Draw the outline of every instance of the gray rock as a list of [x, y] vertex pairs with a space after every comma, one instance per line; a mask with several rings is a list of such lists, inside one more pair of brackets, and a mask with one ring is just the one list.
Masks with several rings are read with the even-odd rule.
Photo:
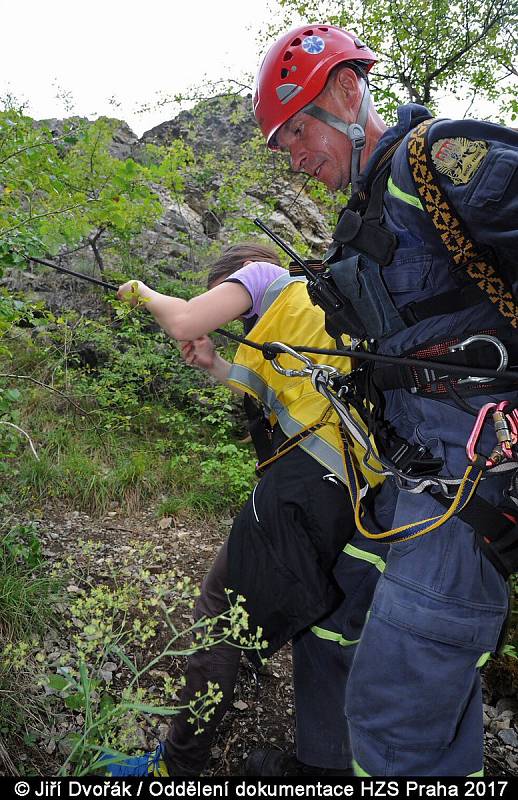
[[136, 151], [139, 147], [139, 140], [137, 136], [131, 129], [125, 121], [117, 120], [118, 125], [114, 132], [112, 142], [109, 148], [110, 154], [114, 157], [123, 160], [127, 158], [134, 157]]
[[496, 708], [493, 706], [484, 703], [483, 708], [484, 712], [486, 713], [488, 717], [492, 719], [493, 718], [497, 716]]
[[252, 138], [257, 129], [252, 110], [251, 97], [229, 97], [219, 96], [200, 103], [192, 110], [182, 111], [175, 119], [161, 123], [143, 134], [140, 141], [144, 144], [151, 143], [164, 146], [176, 139], [181, 139], [188, 143], [196, 152], [214, 152], [220, 156], [230, 150], [234, 150]]
[[518, 748], [518, 735], [514, 729], [508, 729], [506, 730], [501, 730], [498, 734], [498, 738], [506, 745], [514, 748]]
[[515, 714], [518, 714], [518, 702], [515, 698], [511, 697], [506, 697], [499, 699], [496, 705], [496, 713], [499, 718], [504, 711], [511, 711]]
[[164, 740], [167, 736], [169, 729], [169, 725], [168, 725], [164, 723], [160, 723], [158, 727], [158, 733], [160, 740]]
[[499, 732], [510, 728], [510, 719], [499, 720], [501, 719], [493, 719], [490, 724], [490, 731], [495, 734], [498, 734]]

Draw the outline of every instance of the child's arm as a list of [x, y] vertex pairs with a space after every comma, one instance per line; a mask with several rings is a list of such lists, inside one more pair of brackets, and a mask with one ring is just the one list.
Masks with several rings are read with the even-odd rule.
[[173, 338], [180, 340], [194, 340], [239, 317], [248, 311], [251, 305], [251, 297], [243, 285], [237, 282], [225, 282], [202, 294], [188, 301], [162, 294], [151, 289], [140, 281], [129, 281], [119, 287], [117, 296], [121, 299], [125, 299], [134, 305], [140, 302], [144, 304], [153, 315], [158, 324]]

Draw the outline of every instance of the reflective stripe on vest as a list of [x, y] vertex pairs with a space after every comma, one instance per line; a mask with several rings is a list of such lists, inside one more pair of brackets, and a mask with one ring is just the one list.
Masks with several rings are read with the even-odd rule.
[[[327, 400], [314, 389], [308, 377], [288, 378], [276, 372], [260, 352], [241, 344], [237, 351], [228, 378], [229, 382], [259, 399], [276, 419], [285, 435], [290, 438], [296, 435], [304, 428], [324, 418], [327, 422], [315, 432], [307, 436], [299, 446], [340, 479], [345, 482], [345, 475], [338, 430], [338, 417]], [[305, 278], [284, 275], [278, 278], [268, 287], [263, 299], [260, 318], [250, 333], [249, 338], [261, 344], [267, 341], [280, 341], [292, 344], [302, 342], [310, 347], [335, 349], [335, 341], [325, 332], [325, 318], [322, 309], [312, 304], [307, 293]], [[351, 369], [350, 359], [338, 356], [314, 357], [345, 372]], [[300, 370], [300, 362], [284, 354], [280, 359], [281, 366]], [[370, 485], [374, 486], [381, 481], [380, 477], [369, 470], [363, 470]], [[360, 465], [364, 452], [359, 445], [353, 450], [355, 461]]]
[[387, 185], [387, 190], [389, 194], [396, 198], [421, 210], [424, 210], [420, 199], [416, 196], [410, 194], [402, 190], [393, 182], [392, 177], [389, 177]]

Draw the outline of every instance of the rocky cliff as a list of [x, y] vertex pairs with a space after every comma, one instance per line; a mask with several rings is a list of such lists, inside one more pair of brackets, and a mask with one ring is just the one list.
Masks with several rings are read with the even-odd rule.
[[[187, 179], [182, 197], [173, 196], [161, 186], [153, 187], [161, 200], [163, 215], [152, 228], [145, 231], [132, 242], [131, 254], [152, 270], [176, 276], [187, 270], [197, 270], [206, 264], [210, 254], [224, 246], [232, 235], [235, 242], [234, 216], [214, 212], [222, 183], [216, 168], [206, 185], [193, 184]], [[124, 121], [117, 120], [110, 151], [115, 158], [146, 160], [146, 145], [152, 144], [163, 146], [180, 139], [190, 146], [195, 154], [212, 155], [214, 163], [237, 163], [251, 153], [257, 130], [251, 107], [251, 97], [214, 97], [147, 131], [140, 139]], [[322, 210], [304, 189], [304, 178], [290, 175], [284, 158], [277, 156], [267, 180], [258, 179], [243, 189], [242, 206], [247, 216], [260, 216], [288, 242], [299, 241], [316, 257], [325, 251], [330, 234], [328, 223]], [[4, 278], [3, 283], [13, 290], [22, 290], [43, 299], [54, 311], [66, 307], [95, 313], [95, 295], [86, 284], [46, 272], [14, 270]], [[63, 265], [76, 270], [98, 274], [92, 253], [87, 249], [60, 260]], [[55, 119], [44, 121], [56, 135], [62, 134], [64, 121]], [[121, 266], [110, 262], [110, 254], [106, 251], [106, 266]], [[100, 250], [107, 245], [101, 237], [98, 243]], [[99, 297], [98, 311], [103, 307]]]

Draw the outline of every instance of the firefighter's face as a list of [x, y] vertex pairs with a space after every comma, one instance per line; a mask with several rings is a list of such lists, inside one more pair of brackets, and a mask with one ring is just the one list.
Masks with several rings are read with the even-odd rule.
[[350, 142], [344, 134], [321, 121], [301, 111], [287, 121], [277, 132], [276, 140], [281, 149], [290, 153], [292, 169], [297, 172], [304, 172], [322, 182], [331, 190], [345, 189], [350, 181], [350, 172], [351, 146]]

